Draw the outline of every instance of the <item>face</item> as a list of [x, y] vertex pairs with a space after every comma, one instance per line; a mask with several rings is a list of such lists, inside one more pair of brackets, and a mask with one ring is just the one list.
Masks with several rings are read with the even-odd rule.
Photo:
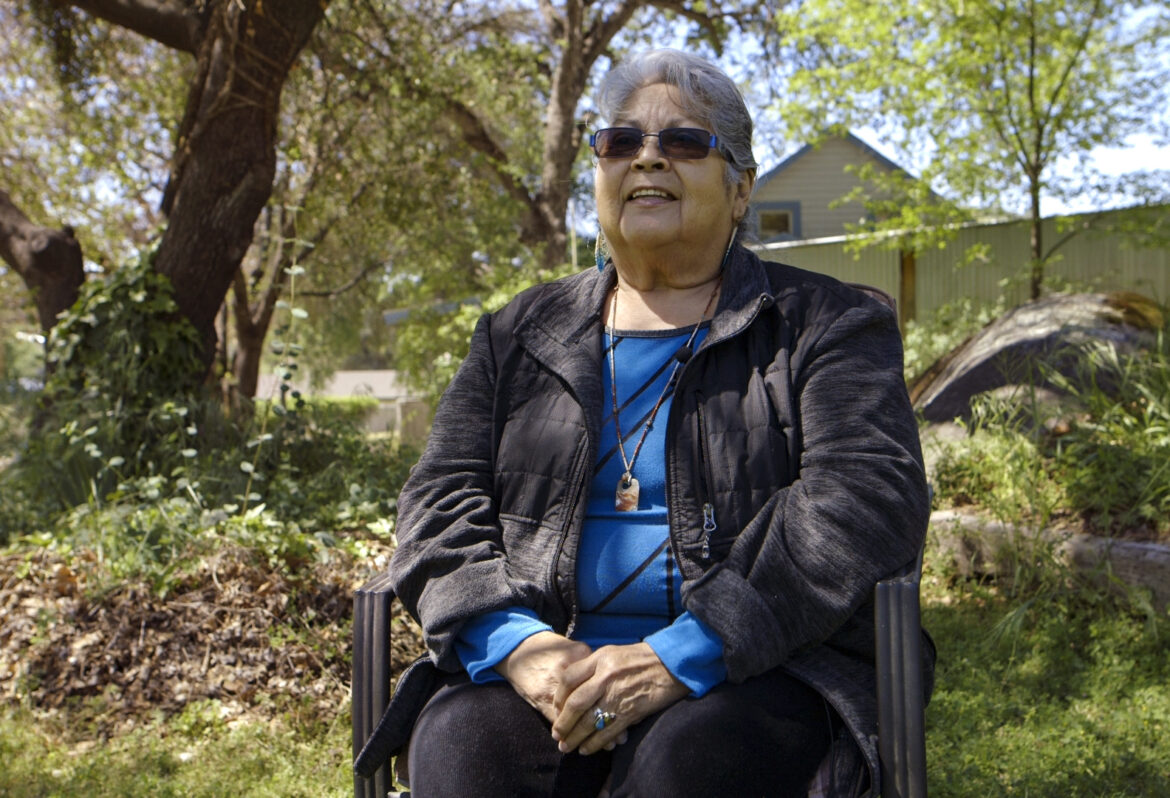
[[[726, 162], [713, 148], [703, 160], [671, 159], [662, 154], [656, 136], [643, 139], [642, 149], [631, 158], [599, 158], [595, 172], [595, 189], [600, 225], [615, 256], [667, 246], [682, 245], [680, 251], [691, 253], [715, 251], [722, 255], [737, 220], [746, 212], [752, 181], [747, 173], [736, 186], [725, 183]], [[673, 127], [710, 128], [707, 124], [687, 115], [679, 104], [677, 88], [664, 84], [651, 84], [634, 92], [620, 117], [612, 121], [613, 126], [636, 127], [647, 133]]]

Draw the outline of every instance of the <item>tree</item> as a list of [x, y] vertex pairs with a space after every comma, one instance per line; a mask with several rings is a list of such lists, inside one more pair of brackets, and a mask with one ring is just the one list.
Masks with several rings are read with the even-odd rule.
[[[58, 312], [72, 303], [83, 276], [81, 252], [85, 252], [92, 270], [104, 270], [127, 260], [156, 234], [162, 219], [158, 206], [167, 173], [168, 141], [182, 111], [182, 86], [190, 76], [175, 53], [123, 28], [55, 15], [39, 20], [27, 6], [19, 9], [0, 8], [0, 99], [5, 121], [0, 127], [0, 174], [4, 175], [0, 211], [5, 232], [0, 234], [4, 261], [34, 287], [31, 297], [45, 332], [54, 324]], [[19, 302], [30, 295], [20, 290], [6, 293], [6, 302]], [[42, 36], [26, 34], [39, 26], [45, 29]]]
[[[69, 65], [71, 24], [80, 18], [71, 9], [78, 9], [196, 58], [161, 205], [167, 224], [159, 242], [155, 268], [171, 280], [182, 315], [191, 321], [203, 342], [206, 363], [211, 361], [216, 336], [214, 322], [226, 291], [252, 239], [254, 223], [270, 195], [276, 163], [275, 146], [281, 89], [305, 42], [322, 17], [327, 3], [316, 0], [286, 0], [280, 3], [264, 3], [259, 0], [82, 0], [69, 4], [37, 0], [59, 40], [60, 64]], [[18, 268], [29, 287], [35, 289], [34, 274], [49, 267], [37, 261], [31, 271]], [[0, 228], [9, 242], [11, 227]]]
[[[244, 63], [253, 46], [229, 56], [215, 55], [247, 34], [262, 40], [257, 22], [238, 19], [239, 4], [183, 2], [150, 3], [90, 2], [57, 5], [40, 0], [43, 24], [61, 62], [64, 83], [107, 68], [105, 63], [68, 66], [95, 49], [89, 38], [134, 29], [156, 48], [141, 55], [143, 64], [170, 51], [198, 55], [187, 69], [192, 90], [174, 103], [176, 119], [167, 125], [164, 114], [123, 158], [108, 152], [101, 162], [130, 163], [150, 149], [173, 151], [152, 208], [135, 197], [133, 249], [142, 248], [145, 231], [162, 229], [156, 267], [173, 280], [183, 313], [195, 323], [208, 347], [219, 338], [218, 362], [240, 396], [254, 393], [266, 337], [292, 261], [309, 266], [298, 295], [331, 305], [317, 326], [349, 331], [378, 327], [378, 304], [427, 304], [492, 294], [515, 283], [512, 264], [534, 254], [546, 277], [567, 260], [566, 208], [578, 183], [584, 125], [577, 112], [593, 69], [632, 19], [642, 28], [664, 13], [718, 47], [729, 26], [748, 17], [748, 7], [663, 0], [543, 3], [539, 15], [522, 3], [456, 6], [429, 0], [361, 0], [337, 5], [315, 30], [299, 68], [278, 84], [279, 69], [260, 77], [245, 107], [264, 106], [265, 112], [246, 119], [219, 114], [205, 99], [239, 84], [261, 60]], [[309, 19], [287, 4], [256, 4], [245, 11], [298, 21], [296, 43], [309, 40]], [[82, 248], [92, 259], [94, 246], [79, 229]], [[295, 52], [286, 49], [275, 62], [291, 64]], [[114, 23], [96, 26], [89, 14]], [[54, 207], [48, 218], [69, 216]], [[225, 291], [229, 301], [217, 319]]]
[[[586, 126], [581, 106], [597, 62], [624, 46], [617, 42], [683, 22], [711, 46], [719, 47], [730, 24], [747, 17], [743, 6], [734, 15], [714, 7], [701, 12], [681, 3], [614, 2], [545, 4], [539, 17], [523, 4], [504, 2], [456, 8], [430, 0], [390, 3], [362, 0], [332, 14], [312, 45], [322, 70], [366, 98], [395, 98], [396, 102], [363, 104], [358, 129], [370, 133], [345, 138], [351, 159], [342, 186], [367, 188], [360, 202], [378, 213], [347, 213], [310, 256], [308, 295], [329, 296], [334, 303], [381, 292], [383, 307], [414, 307], [410, 322], [393, 332], [397, 362], [434, 389], [443, 383], [434, 361], [456, 362], [477, 311], [467, 308], [448, 324], [433, 308], [450, 308], [471, 297], [489, 305], [537, 277], [548, 278], [563, 270], [569, 258], [567, 208], [570, 198], [583, 190], [578, 171], [584, 166], [582, 139]], [[364, 339], [380, 326], [368, 304], [340, 312], [335, 303], [318, 323], [352, 331], [360, 320]], [[349, 275], [330, 264], [346, 262], [346, 249], [336, 245], [342, 239], [349, 245]], [[297, 214], [305, 232], [312, 229], [314, 214]], [[334, 287], [319, 284], [325, 274]], [[342, 298], [335, 287], [350, 288]]]
[[[790, 97], [784, 111], [794, 128], [811, 137], [833, 126], [878, 128], [906, 162], [921, 166], [921, 180], [967, 205], [1023, 211], [1030, 220], [1029, 283], [1033, 299], [1042, 292], [1045, 263], [1054, 250], [1041, 237], [1042, 197], [1069, 199], [1103, 182], [1087, 162], [1090, 151], [1099, 146], [1124, 146], [1131, 135], [1145, 132], [1164, 138], [1168, 131], [1165, 107], [1170, 76], [1167, 43], [1170, 20], [1167, 3], [1139, 4], [1115, 0], [886, 0], [878, 4], [856, 0], [811, 0], [780, 20], [790, 30], [792, 47], [804, 57], [790, 80]], [[970, 216], [958, 202], [938, 204], [924, 215], [922, 201], [887, 193], [878, 229], [902, 229]], [[1149, 173], [1135, 173], [1130, 180], [1111, 185], [1115, 192], [1149, 184]]]
[[[649, 24], [654, 16], [667, 15], [692, 27], [717, 50], [731, 26], [754, 18], [760, 4], [742, 4], [680, 0], [563, 0], [559, 3], [541, 0], [537, 19], [526, 4], [495, 3], [487, 13], [502, 30], [512, 29], [512, 39], [504, 45], [514, 52], [518, 48], [527, 54], [527, 69], [522, 73], [488, 71], [485, 89], [491, 92], [512, 91], [530, 81], [544, 110], [538, 139], [534, 130], [513, 131], [492, 123], [475, 101], [484, 95], [467, 93], [468, 79], [431, 83], [414, 79], [402, 83], [410, 99], [441, 103], [447, 116], [458, 124], [466, 144], [480, 152], [501, 187], [524, 210], [520, 222], [521, 241], [540, 251], [540, 263], [547, 269], [564, 262], [569, 244], [565, 215], [576, 184], [574, 170], [579, 161], [585, 126], [578, 109], [599, 59], [609, 55], [617, 37], [637, 19], [640, 24]], [[374, 45], [383, 68], [393, 74], [414, 77], [429, 61], [412, 56], [411, 48], [385, 49]], [[516, 153], [534, 139], [539, 142], [538, 178], [524, 171]], [[463, 15], [446, 22], [476, 33], [482, 31], [482, 25], [470, 25]], [[399, 13], [389, 8], [376, 13], [374, 0], [362, 0], [375, 18]], [[423, 29], [419, 33], [420, 41], [430, 43], [440, 38]], [[518, 62], [500, 58], [496, 66], [514, 67]], [[422, 15], [433, 17], [433, 7]], [[422, 0], [419, 7], [432, 5]]]
[[508, 263], [523, 250], [516, 238], [522, 211], [500, 186], [483, 153], [465, 142], [466, 116], [451, 111], [452, 96], [496, 131], [519, 131], [509, 143], [508, 168], [521, 180], [539, 170], [537, 140], [528, 134], [539, 120], [543, 81], [533, 68], [532, 46], [524, 44], [530, 15], [477, 5], [455, 13], [444, 4], [423, 1], [407, 3], [361, 2], [335, 7], [315, 33], [300, 67], [286, 86], [278, 175], [270, 203], [260, 218], [256, 242], [235, 278], [226, 310], [236, 351], [220, 355], [240, 394], [249, 397], [257, 382], [264, 341], [292, 261], [307, 267], [296, 288], [298, 301], [310, 309], [314, 325], [299, 329], [312, 339], [304, 358], [334, 367], [371, 340], [386, 337], [381, 315], [387, 304], [414, 303], [490, 291], [490, 272], [473, 252], [492, 252], [492, 266]]

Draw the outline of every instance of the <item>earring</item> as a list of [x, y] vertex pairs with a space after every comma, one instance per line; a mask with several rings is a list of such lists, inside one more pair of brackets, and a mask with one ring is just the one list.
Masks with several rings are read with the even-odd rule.
[[595, 240], [595, 265], [599, 271], [604, 271], [605, 265], [609, 258], [609, 252], [608, 243], [605, 238], [603, 233], [599, 229], [598, 234]]

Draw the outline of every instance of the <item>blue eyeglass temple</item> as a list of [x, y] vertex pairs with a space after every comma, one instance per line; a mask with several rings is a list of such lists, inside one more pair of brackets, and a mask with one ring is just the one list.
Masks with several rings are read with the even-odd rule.
[[[707, 146], [712, 149], [716, 149], [717, 145], [717, 136], [714, 134], [710, 134], [710, 139]], [[656, 133], [646, 132], [641, 132], [642, 139], [651, 136], [661, 138], [661, 133], [668, 129], [664, 129]], [[592, 149], [596, 150], [596, 144], [597, 132], [595, 132], [590, 134], [589, 144]]]

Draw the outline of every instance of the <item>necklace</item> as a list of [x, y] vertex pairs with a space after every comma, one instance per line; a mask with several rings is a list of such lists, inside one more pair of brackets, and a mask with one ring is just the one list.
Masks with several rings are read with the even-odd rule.
[[673, 358], [676, 362], [670, 375], [655, 403], [635, 446], [632, 457], [628, 458], [625, 452], [619, 418], [618, 394], [616, 384], [615, 345], [614, 324], [616, 317], [618, 288], [615, 284], [611, 310], [611, 324], [606, 327], [609, 343], [609, 360], [614, 424], [619, 453], [625, 470], [618, 482], [615, 497], [615, 510], [620, 511], [637, 510], [641, 486], [632, 473], [639, 454], [660, 408], [676, 382], [681, 367], [689, 360], [693, 353], [692, 347], [700, 326], [709, 312], [721, 285], [723, 273], [721, 268], [709, 299], [698, 321], [692, 330], [685, 344], [677, 350]]

